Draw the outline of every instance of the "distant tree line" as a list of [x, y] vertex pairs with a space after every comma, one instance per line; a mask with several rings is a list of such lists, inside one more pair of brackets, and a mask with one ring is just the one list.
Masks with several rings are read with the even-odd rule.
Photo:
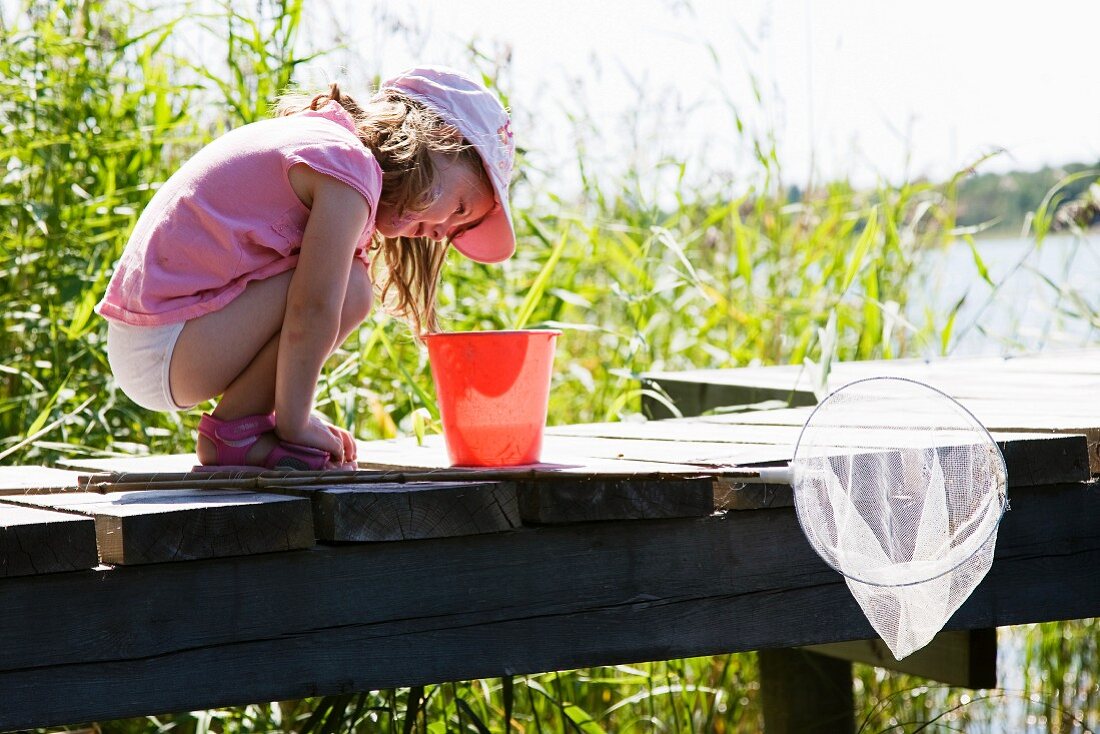
[[[1093, 164], [1077, 163], [1054, 167], [1047, 167], [1034, 171], [1016, 171], [1004, 173], [982, 173], [969, 176], [961, 181], [958, 190], [958, 224], [966, 226], [988, 225], [990, 231], [1020, 231], [1027, 214], [1036, 210], [1050, 191], [1064, 179], [1082, 171], [1100, 171], [1100, 161]], [[1085, 227], [1100, 225], [1100, 186], [1098, 176], [1083, 176], [1070, 181], [1058, 189], [1054, 202], [1057, 208], [1056, 225], [1065, 228], [1073, 224]]]

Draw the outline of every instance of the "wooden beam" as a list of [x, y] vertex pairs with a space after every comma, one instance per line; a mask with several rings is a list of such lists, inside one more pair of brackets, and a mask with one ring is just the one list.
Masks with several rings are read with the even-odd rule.
[[512, 530], [521, 524], [515, 484], [500, 482], [415, 482], [403, 484], [387, 483], [356, 485], [326, 485], [277, 488], [273, 491], [309, 498], [312, 502], [314, 530], [319, 540], [329, 542], [391, 541], [449, 537]]
[[78, 514], [93, 518], [100, 560], [111, 564], [135, 564], [190, 560], [231, 555], [271, 552], [310, 547], [314, 540], [309, 502], [303, 499], [276, 495], [206, 489], [200, 490], [156, 490], [118, 493], [111, 495], [84, 492], [3, 497], [5, 502]]
[[[4, 691], [0, 730], [222, 706], [444, 681], [870, 638], [875, 635], [839, 576], [827, 568], [806, 543], [791, 508], [693, 518], [521, 528], [512, 532], [400, 543], [354, 544], [297, 551], [0, 580], [0, 691]], [[947, 624], [950, 630], [1100, 616], [1100, 489], [1088, 483], [1016, 490], [1000, 531], [994, 566], [985, 580]], [[50, 609], [49, 625], [41, 623], [41, 609]]]
[[94, 521], [89, 518], [34, 508], [0, 504], [0, 578], [7, 577], [89, 569], [98, 564]]
[[655, 519], [708, 516], [715, 511], [714, 482], [710, 477], [654, 480], [618, 480], [597, 478], [571, 481], [551, 480], [524, 482], [519, 485], [520, 514], [526, 524], [562, 524], [597, 521]]

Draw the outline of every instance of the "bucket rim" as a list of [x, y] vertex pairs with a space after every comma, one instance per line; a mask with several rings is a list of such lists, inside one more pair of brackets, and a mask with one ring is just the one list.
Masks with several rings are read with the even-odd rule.
[[490, 330], [456, 331], [435, 332], [423, 334], [421, 338], [428, 339], [455, 337], [495, 336], [508, 335], [547, 335], [558, 336], [564, 333], [560, 330], [552, 329], [519, 329], [513, 330], [505, 329], [503, 330]]

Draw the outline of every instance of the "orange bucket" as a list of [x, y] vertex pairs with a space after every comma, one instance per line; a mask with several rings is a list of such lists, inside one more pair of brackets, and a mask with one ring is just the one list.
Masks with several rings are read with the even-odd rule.
[[452, 464], [458, 466], [503, 466], [539, 463], [547, 411], [555, 342], [561, 332], [554, 330], [493, 331], [432, 333], [425, 336], [447, 449]]

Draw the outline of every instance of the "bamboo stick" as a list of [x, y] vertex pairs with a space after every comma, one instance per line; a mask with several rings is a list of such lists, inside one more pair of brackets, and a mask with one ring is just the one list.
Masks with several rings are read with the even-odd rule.
[[81, 478], [80, 488], [85, 491], [105, 493], [142, 490], [189, 489], [215, 488], [260, 491], [277, 488], [392, 483], [463, 481], [582, 481], [590, 479], [682, 479], [689, 476], [714, 478], [732, 482], [761, 483], [760, 471], [755, 469], [725, 469], [718, 471], [703, 470], [693, 475], [678, 473], [614, 473], [602, 472], [598, 474], [565, 473], [529, 468], [498, 467], [467, 468], [450, 467], [438, 469], [268, 472], [246, 475], [236, 472], [196, 472], [180, 474], [152, 473], [100, 473]]

